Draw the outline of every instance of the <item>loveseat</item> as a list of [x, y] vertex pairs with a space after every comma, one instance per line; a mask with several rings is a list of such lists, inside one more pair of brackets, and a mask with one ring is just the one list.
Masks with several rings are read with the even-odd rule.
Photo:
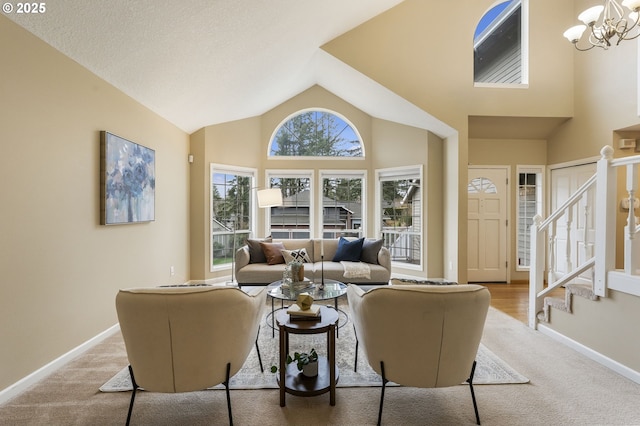
[[[246, 245], [237, 250], [235, 257], [235, 273], [237, 282], [241, 285], [269, 284], [282, 278], [286, 264], [293, 260], [303, 261], [305, 278], [316, 281], [320, 280], [324, 263], [324, 270], [323, 274], [325, 279], [331, 279], [347, 283], [372, 284], [388, 284], [391, 273], [391, 262], [389, 250], [382, 246], [382, 240], [368, 239], [310, 239], [266, 240], [248, 239]], [[321, 261], [323, 253], [325, 262]]]

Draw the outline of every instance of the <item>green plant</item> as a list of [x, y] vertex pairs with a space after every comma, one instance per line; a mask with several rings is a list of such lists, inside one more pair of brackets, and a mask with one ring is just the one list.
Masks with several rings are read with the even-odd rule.
[[[302, 371], [304, 366], [310, 363], [318, 361], [318, 356], [316, 351], [313, 347], [309, 353], [299, 352], [294, 352], [294, 356], [292, 357], [288, 353], [286, 363], [287, 365], [295, 362], [297, 367], [299, 371]], [[278, 367], [274, 365], [271, 368], [271, 372], [275, 374], [278, 370]]]

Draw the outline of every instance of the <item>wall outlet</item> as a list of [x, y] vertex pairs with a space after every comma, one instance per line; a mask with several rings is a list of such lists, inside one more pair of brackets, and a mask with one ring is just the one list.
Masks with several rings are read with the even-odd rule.
[[170, 276], [175, 276], [175, 268], [174, 266], [170, 266]]

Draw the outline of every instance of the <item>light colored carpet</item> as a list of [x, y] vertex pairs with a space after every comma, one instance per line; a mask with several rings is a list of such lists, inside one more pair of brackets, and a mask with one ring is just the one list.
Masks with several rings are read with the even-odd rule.
[[[476, 386], [475, 391], [483, 426], [616, 425], [640, 425], [640, 386], [528, 327], [513, 318], [490, 308], [482, 342], [515, 369], [530, 379], [529, 384]], [[97, 389], [127, 363], [123, 342], [119, 334], [114, 334], [22, 394], [0, 406], [0, 424], [13, 426], [54, 425], [58, 426], [87, 425], [124, 425], [130, 397], [130, 392], [104, 393]], [[306, 398], [287, 395], [286, 407], [279, 407], [279, 391], [272, 389], [230, 391], [234, 422], [237, 426], [250, 425], [375, 425], [380, 394], [379, 387], [349, 387], [336, 391], [336, 406], [329, 406], [329, 394]], [[382, 420], [384, 425], [474, 425], [475, 420], [468, 386], [455, 386], [441, 389], [421, 389], [397, 387], [387, 389]], [[228, 424], [225, 392], [202, 391], [182, 394], [141, 393], [137, 396], [131, 426], [152, 425], [156, 426]]]
[[[348, 305], [341, 300], [339, 306], [341, 327], [339, 331], [339, 337], [336, 341], [336, 361], [339, 371], [338, 387], [381, 386], [381, 377], [369, 366], [361, 349], [358, 355], [358, 370], [354, 373], [355, 337], [352, 324], [349, 320], [349, 312]], [[260, 371], [258, 358], [255, 348], [250, 355], [241, 370], [230, 379], [230, 389], [272, 389], [278, 387], [275, 376], [269, 371], [271, 366], [278, 363], [279, 350], [278, 335], [273, 339], [270, 323], [262, 323], [259, 338], [259, 345], [265, 372]], [[481, 344], [476, 359], [477, 365], [474, 377], [474, 384], [505, 384], [528, 383], [528, 379], [513, 369], [485, 346]], [[326, 348], [326, 335], [290, 335], [290, 343], [291, 351], [307, 351], [313, 346], [321, 355]], [[103, 392], [128, 391], [132, 389], [128, 368], [124, 367], [119, 372], [99, 389]], [[220, 385], [213, 387], [219, 389], [224, 387]]]

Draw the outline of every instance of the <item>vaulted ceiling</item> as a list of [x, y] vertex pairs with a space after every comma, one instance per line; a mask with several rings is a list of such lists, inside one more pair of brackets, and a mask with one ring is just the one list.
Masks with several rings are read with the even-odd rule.
[[[442, 137], [452, 135], [454, 129], [322, 50], [320, 46], [404, 1], [397, 0], [136, 0], [58, 0], [46, 3], [46, 12], [41, 14], [3, 14], [89, 70], [186, 132], [191, 133], [206, 126], [260, 115], [316, 84], [321, 86], [372, 116], [428, 130]], [[546, 138], [563, 120], [536, 120], [535, 133], [521, 121], [533, 118], [469, 117], [469, 138]]]
[[[46, 3], [47, 11], [42, 14], [4, 14], [52, 46], [180, 128], [190, 133], [208, 125], [259, 115], [314, 85], [319, 84], [372, 115], [393, 120], [398, 111], [389, 107], [383, 112], [380, 102], [371, 103], [367, 96], [393, 96], [388, 92], [377, 85], [320, 50], [322, 45], [401, 2], [402, 0], [150, 0], [57, 0]], [[426, 116], [405, 103], [406, 112], [420, 122]], [[353, 89], [369, 85], [366, 91]], [[402, 104], [404, 100], [396, 99], [391, 103]], [[361, 97], [357, 92], [370, 94]]]

